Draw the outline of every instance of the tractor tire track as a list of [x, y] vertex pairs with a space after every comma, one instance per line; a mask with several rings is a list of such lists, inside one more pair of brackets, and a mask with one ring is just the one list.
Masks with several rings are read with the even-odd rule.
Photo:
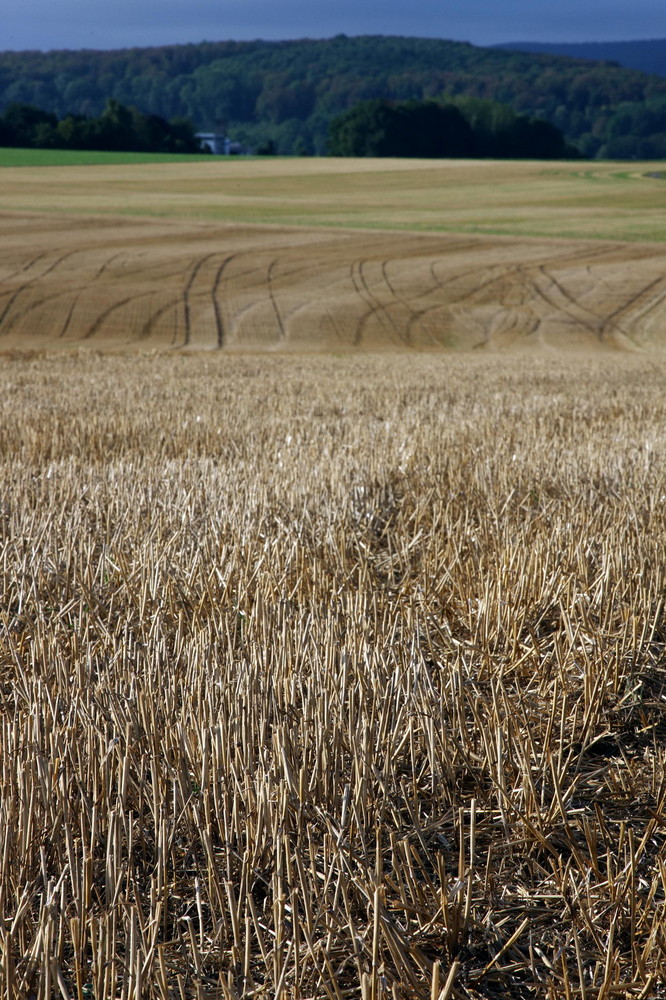
[[396, 236], [349, 232], [331, 239], [324, 232], [296, 238], [291, 231], [211, 227], [152, 228], [128, 243], [96, 226], [79, 232], [73, 225], [63, 237], [44, 229], [2, 256], [6, 277], [0, 280], [0, 318], [2, 334], [18, 340], [25, 334], [70, 341], [115, 338], [139, 342], [155, 336], [166, 346], [221, 349], [234, 345], [265, 349], [341, 340], [347, 347], [392, 346], [402, 348], [487, 345], [502, 348], [528, 336], [552, 345], [580, 342], [629, 347], [627, 336], [642, 344], [660, 341], [666, 289], [666, 254], [654, 246], [615, 242], [488, 239], [412, 234]]
[[93, 277], [92, 276], [91, 282], [98, 280], [106, 270], [110, 267], [113, 262], [124, 255], [122, 251], [113, 255], [107, 260], [103, 263]]
[[400, 304], [407, 310], [410, 315], [403, 338], [404, 345], [408, 347], [413, 347], [412, 329], [414, 322], [420, 319], [420, 315], [412, 307], [408, 300], [397, 293], [388, 273], [388, 263], [395, 263], [395, 258], [392, 261], [382, 260], [381, 271], [382, 277], [385, 284], [396, 303]]
[[[284, 313], [284, 318], [287, 329], [288, 339], [291, 341], [294, 322], [301, 314], [312, 310], [328, 312], [326, 304], [330, 294], [329, 290], [344, 284], [348, 273], [340, 266], [334, 275], [327, 281], [317, 287], [317, 296], [315, 300], [307, 298]], [[326, 270], [333, 270], [320, 262], [318, 266], [321, 273], [325, 273]], [[311, 271], [311, 267], [306, 270]]]
[[594, 329], [594, 323], [600, 321], [601, 317], [591, 309], [583, 304], [575, 298], [556, 276], [552, 274], [546, 265], [541, 265], [539, 269], [544, 276], [552, 283], [563, 298], [566, 301], [573, 307], [587, 313], [592, 319], [589, 321], [590, 329]]
[[14, 291], [5, 305], [0, 315], [0, 328], [10, 310], [21, 294], [34, 285], [37, 281], [42, 279], [52, 272], [65, 260], [77, 253], [82, 252], [78, 249], [60, 255], [47, 269], [26, 282]]
[[[155, 310], [144, 323], [139, 333], [132, 338], [133, 342], [141, 341], [150, 336], [157, 320], [180, 303], [182, 295], [178, 295], [166, 304]], [[87, 339], [95, 334], [107, 316], [131, 301], [150, 297], [156, 293], [152, 290], [141, 292], [110, 305], [97, 319], [84, 335], [82, 339]], [[165, 277], [171, 279], [183, 274], [184, 269], [181, 264], [170, 268]], [[162, 272], [164, 265], [160, 263], [142, 269], [138, 274], [142, 277], [154, 271]], [[121, 251], [103, 265], [97, 274], [96, 278], [117, 258], [124, 255]], [[75, 300], [60, 337], [64, 336], [71, 320], [71, 315], [77, 303]], [[90, 289], [92, 281], [84, 286], [83, 291]], [[172, 346], [175, 346], [176, 330], [172, 338]], [[161, 272], [160, 276], [163, 281], [165, 276]]]
[[[245, 251], [232, 255], [224, 261], [216, 275], [212, 291], [215, 300], [214, 305], [219, 310], [219, 293], [223, 280], [241, 287], [235, 289], [234, 296], [245, 295], [260, 290], [260, 299], [254, 294], [251, 302], [232, 310], [229, 325], [230, 329], [237, 330], [239, 322], [251, 312], [268, 304], [279, 328], [282, 321], [271, 286], [272, 270], [278, 263], [278, 258], [272, 258], [267, 265], [256, 263], [237, 274], [229, 275], [225, 273], [231, 263], [240, 261], [247, 257], [254, 258], [258, 255], [251, 251]], [[218, 339], [219, 344], [219, 330], [223, 329], [221, 344], [228, 345], [229, 337], [224, 331], [220, 309], [215, 315], [219, 316]], [[249, 281], [246, 285], [240, 283], [254, 275], [260, 275], [258, 279]]]
[[[49, 251], [43, 251], [43, 252], [31, 258], [22, 265], [4, 276], [1, 280], [3, 283], [10, 281], [18, 275], [22, 274], [29, 270], [41, 259], [49, 255]], [[0, 294], [8, 294], [8, 290], [7, 292], [0, 292]]]
[[274, 258], [271, 262], [267, 271], [268, 294], [276, 319], [279, 331], [279, 341], [284, 342], [286, 339], [286, 333], [282, 317], [278, 308], [273, 286], [273, 272], [278, 263], [279, 258]]
[[364, 335], [364, 328], [371, 319], [375, 318], [381, 327], [396, 344], [404, 346], [404, 338], [396, 326], [386, 306], [377, 297], [370, 288], [366, 275], [367, 265], [371, 262], [366, 258], [361, 258], [352, 264], [351, 274], [356, 292], [369, 309], [359, 322], [355, 337], [355, 345], [359, 347]]
[[[364, 261], [361, 259], [353, 262], [350, 266], [350, 277], [355, 291], [357, 295], [369, 310], [358, 320], [352, 342], [355, 347], [361, 347], [363, 339], [366, 322], [378, 313], [378, 308], [372, 301], [366, 298], [367, 290], [363, 281], [361, 269]], [[357, 269], [361, 275], [357, 279]]]
[[[607, 335], [612, 334], [614, 327], [623, 335], [633, 341], [631, 334], [624, 330], [618, 321], [619, 318], [639, 304], [657, 287], [666, 283], [666, 278], [659, 276], [633, 295], [604, 319], [600, 333], [600, 340], [605, 343]], [[640, 313], [641, 316], [655, 308], [666, 298], [666, 292], [655, 301], [648, 301], [647, 308]]]
[[[74, 294], [75, 298], [69, 311], [66, 323], [67, 327], [80, 296], [90, 290], [93, 284], [112, 262], [119, 257], [123, 256], [122, 252], [117, 254], [112, 258], [104, 263], [95, 275], [82, 284], [45, 295], [29, 303], [20, 311], [10, 317], [5, 325], [7, 333], [31, 313], [50, 303], [67, 296]], [[157, 268], [153, 267], [145, 269], [142, 273], [149, 272]], [[63, 335], [63, 331], [56, 336], [60, 339]]]
[[[437, 345], [437, 340], [432, 334], [424, 321], [431, 315], [446, 310], [450, 312], [457, 310], [466, 303], [477, 299], [480, 294], [493, 285], [502, 277], [501, 273], [478, 283], [471, 289], [440, 301], [419, 311], [417, 319], [410, 321], [410, 336], [412, 336], [413, 325], [418, 321], [427, 332], [433, 344]], [[434, 283], [432, 290], [426, 293], [424, 297], [428, 297], [448, 291], [450, 286], [471, 277], [478, 277], [480, 273], [487, 273], [497, 269], [500, 265], [491, 265], [480, 268], [478, 267], [458, 272], [444, 279], [439, 276], [436, 271], [436, 265], [442, 262], [442, 258], [437, 258], [431, 262], [429, 270]], [[483, 341], [474, 347], [483, 346], [487, 340], [488, 334], [484, 327]]]
[[72, 301], [63, 325], [60, 331], [57, 335], [58, 339], [63, 339], [66, 335], [71, 323], [72, 318], [78, 301], [78, 297]]
[[[420, 309], [415, 309], [405, 298], [398, 298], [412, 313], [412, 317], [409, 322], [407, 334], [410, 344], [413, 343], [413, 331], [416, 324], [421, 324], [422, 329], [425, 330], [433, 346], [438, 346], [438, 341], [424, 321], [427, 317], [443, 310], [450, 310], [452, 306], [456, 305], [475, 295], [480, 289], [492, 284], [496, 279], [492, 278], [471, 290], [453, 301], [440, 300], [431, 306], [425, 306]], [[443, 279], [436, 273], [436, 265], [443, 262], [443, 257], [437, 257], [429, 263], [429, 273], [433, 283], [430, 289], [419, 293], [419, 298], [426, 299], [439, 294], [450, 285], [465, 278], [479, 275], [479, 267], [455, 273], [448, 278]], [[475, 248], [476, 244], [463, 243], [459, 245], [463, 249]], [[486, 267], [484, 271], [490, 270]]]
[[95, 320], [81, 336], [81, 340], [88, 340], [95, 336], [110, 316], [130, 303], [152, 296], [155, 292], [150, 291], [139, 293], [125, 297], [115, 302], [100, 313]]
[[[280, 332], [280, 339], [283, 343], [288, 340], [288, 321], [302, 306], [296, 306], [289, 310], [281, 310], [278, 306], [278, 299], [275, 286], [277, 280], [274, 275], [274, 270], [281, 262], [280, 258], [276, 258], [271, 263], [267, 272], [267, 280], [270, 300], [275, 314]], [[313, 274], [313, 267], [317, 267], [311, 261], [305, 264], [299, 264], [283, 271], [280, 278], [283, 283], [296, 275], [305, 274], [311, 278]]]
[[[139, 333], [134, 339], [140, 341], [147, 339], [152, 333], [157, 322], [160, 318], [171, 310], [177, 308], [181, 300], [180, 294], [161, 306], [152, 313], [144, 323]], [[175, 331], [172, 340], [172, 346], [175, 345]]]
[[182, 296], [184, 317], [184, 340], [181, 346], [185, 347], [190, 344], [192, 337], [191, 308], [191, 291], [195, 281], [201, 269], [206, 262], [217, 255], [216, 253], [210, 253], [198, 259], [193, 266], [189, 277], [183, 290]]
[[[433, 346], [437, 346], [438, 341], [429, 328], [423, 321], [429, 315], [447, 308], [447, 303], [439, 302], [432, 306], [425, 306], [420, 309], [415, 309], [405, 297], [398, 295], [393, 285], [389, 280], [387, 271], [388, 261], [383, 264], [383, 270], [387, 284], [398, 302], [404, 306], [411, 314], [407, 324], [405, 339], [406, 346], [414, 347], [414, 330], [417, 324], [424, 330]], [[436, 294], [440, 291], [440, 284], [434, 272], [435, 261], [431, 261], [429, 271], [435, 283], [435, 287], [420, 293], [419, 298], [426, 298]]]
[[[579, 308], [583, 311], [590, 313], [574, 301], [564, 290], [561, 285], [547, 271], [544, 265], [538, 265], [536, 274], [532, 278], [532, 286], [537, 296], [552, 309], [563, 314], [575, 324], [581, 326], [597, 338], [599, 337], [599, 318], [593, 315], [593, 320], [585, 319], [575, 314], [571, 307]], [[539, 282], [539, 275], [560, 293], [566, 305], [559, 303], [548, 293], [548, 289], [544, 289]]]
[[[233, 281], [237, 284], [253, 275], [259, 275], [259, 278], [249, 282], [234, 294], [245, 296], [252, 292], [252, 301], [235, 309], [232, 314], [232, 324], [234, 332], [237, 336], [240, 323], [256, 310], [260, 310], [268, 306], [275, 320], [278, 331], [276, 343], [281, 343], [286, 336], [283, 319], [277, 303], [276, 298], [272, 284], [274, 280], [273, 271], [279, 262], [279, 258], [273, 258], [266, 264], [255, 264], [240, 273], [226, 278], [229, 282]], [[256, 259], [258, 255], [251, 250], [234, 255], [236, 260], [248, 257]], [[297, 270], [308, 270], [304, 266]], [[224, 343], [229, 343], [227, 338]]]
[[[531, 290], [533, 296], [545, 302], [552, 308], [558, 309], [557, 304], [550, 300], [529, 273], [555, 263], [559, 265], [573, 263], [593, 257], [602, 257], [616, 252], [616, 247], [606, 247], [598, 249], [589, 247], [573, 252], [569, 249], [527, 262], [490, 264], [486, 266], [483, 271], [490, 276], [462, 294], [454, 297], [448, 303], [430, 307], [423, 315], [446, 306], [455, 310], [478, 301], [494, 286], [501, 282], [503, 284], [517, 277], [521, 280], [513, 285], [515, 289], [519, 284], [524, 288], [527, 279], [527, 293]], [[441, 258], [432, 262], [430, 271], [440, 290], [447, 289], [452, 284], [479, 274], [479, 268], [459, 272], [443, 280], [436, 270], [437, 264], [442, 262]], [[526, 309], [533, 315], [525, 330], [525, 336], [531, 336], [537, 331], [542, 321], [527, 304], [530, 296], [524, 292], [517, 308]], [[483, 324], [483, 341], [475, 346], [480, 347], [488, 344], [492, 338], [492, 325]], [[506, 306], [506, 295], [502, 295], [500, 289], [500, 302]], [[588, 326], [597, 336], [597, 329], [588, 320]], [[514, 340], [519, 338], [517, 333]]]
[[366, 265], [371, 262], [366, 260], [359, 268], [359, 275], [370, 300], [375, 302], [377, 306], [377, 318], [383, 315], [388, 323], [388, 328], [383, 322], [382, 325], [390, 335], [392, 330], [399, 345], [405, 345], [405, 339], [396, 325], [390, 313], [390, 306], [385, 305], [371, 289], [366, 276]]
[[[43, 306], [50, 304], [58, 300], [86, 289], [87, 284], [74, 289], [69, 288], [43, 296], [27, 305], [20, 311], [16, 311], [6, 320], [4, 332], [8, 332], [15, 328], [25, 317], [38, 310]], [[78, 294], [75, 294], [74, 305], [78, 298]]]
[[225, 331], [220, 304], [218, 297], [225, 271], [232, 262], [238, 258], [239, 254], [232, 254], [223, 260], [216, 272], [211, 290], [211, 296], [213, 305], [216, 329], [217, 347], [218, 350], [223, 348], [225, 344]]

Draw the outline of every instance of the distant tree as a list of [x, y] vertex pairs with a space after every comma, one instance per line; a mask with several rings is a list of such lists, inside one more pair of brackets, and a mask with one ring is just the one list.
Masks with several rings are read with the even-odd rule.
[[200, 146], [199, 141], [196, 137], [196, 132], [193, 124], [190, 120], [183, 117], [176, 117], [169, 122], [166, 143], [168, 147], [167, 151], [177, 153], [192, 153], [200, 151]]
[[388, 102], [376, 100], [362, 102], [333, 120], [330, 126], [328, 151], [330, 156], [349, 157], [382, 157], [395, 155], [395, 139], [393, 133], [395, 114]]
[[54, 129], [57, 125], [57, 117], [53, 114], [29, 104], [19, 103], [13, 103], [8, 106], [2, 117], [2, 126], [6, 137], [5, 144], [28, 148], [38, 145], [39, 137], [46, 137], [48, 129]]
[[577, 151], [567, 145], [561, 131], [549, 122], [537, 119], [532, 119], [520, 116], [502, 136], [502, 141], [498, 155], [504, 158], [551, 159], [560, 159], [577, 155]]
[[136, 121], [131, 110], [112, 98], [108, 101], [103, 113], [95, 122], [93, 126], [95, 148], [107, 150], [130, 151], [134, 150], [142, 143], [136, 133]]
[[502, 137], [514, 124], [518, 116], [509, 106], [493, 100], [471, 97], [453, 98], [453, 102], [468, 123], [473, 132], [475, 155], [481, 157], [499, 157], [502, 143]]
[[78, 149], [189, 153], [200, 152], [193, 124], [185, 119], [174, 119], [171, 123], [156, 115], [146, 115], [134, 108], [128, 108], [112, 98], [99, 118], [68, 113], [60, 122], [55, 115], [29, 105], [12, 104], [0, 118], [0, 144], [44, 148], [50, 147]]
[[14, 134], [10, 127], [4, 123], [4, 122], [0, 117], [0, 147], [10, 147], [14, 145]]
[[388, 156], [437, 158], [479, 156], [510, 158], [556, 159], [576, 155], [577, 151], [568, 147], [560, 130], [547, 122], [518, 115], [494, 102], [476, 100], [469, 102], [462, 101], [458, 104], [413, 101], [395, 104], [381, 101], [363, 102], [332, 121], [328, 153], [335, 156]]
[[473, 151], [473, 142], [471, 129], [457, 108], [432, 102], [413, 101], [395, 104], [382, 101], [368, 101], [359, 104], [334, 120], [331, 125], [328, 152], [334, 156], [386, 156], [431, 158], [436, 157], [459, 157], [471, 155]]
[[89, 120], [84, 115], [73, 115], [68, 115], [58, 123], [56, 130], [57, 135], [56, 140], [58, 146], [62, 148], [81, 149], [89, 148], [90, 138]]
[[396, 109], [399, 122], [397, 133], [400, 144], [404, 151], [401, 155], [423, 158], [447, 158], [466, 157], [474, 154], [474, 141], [471, 127], [458, 108], [451, 104], [440, 104], [434, 101], [423, 102], [412, 101], [396, 105]]

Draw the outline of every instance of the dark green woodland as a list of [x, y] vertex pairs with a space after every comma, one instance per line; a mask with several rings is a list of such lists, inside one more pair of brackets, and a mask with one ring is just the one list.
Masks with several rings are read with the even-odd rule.
[[[105, 51], [0, 52], [0, 113], [15, 105], [30, 105], [75, 125], [108, 113], [109, 101], [167, 123], [189, 121], [196, 130], [223, 130], [249, 148], [286, 154], [327, 154], [331, 141], [331, 123], [363, 102], [432, 102], [457, 107], [469, 119], [468, 99], [501, 104], [522, 120], [541, 120], [560, 130], [566, 142], [586, 157], [655, 158], [666, 157], [666, 79], [617, 65], [556, 56], [476, 47], [465, 43], [413, 38], [370, 36], [350, 38], [341, 36], [330, 39], [275, 42], [225, 42]], [[491, 104], [477, 114], [489, 116]]]

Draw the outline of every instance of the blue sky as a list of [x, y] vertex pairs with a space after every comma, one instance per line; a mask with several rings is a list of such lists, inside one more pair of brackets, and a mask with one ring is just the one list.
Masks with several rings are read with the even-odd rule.
[[504, 0], [500, 4], [487, 0], [369, 0], [14, 0], [6, 0], [0, 21], [0, 49], [108, 48], [236, 39], [326, 38], [338, 33], [410, 35], [454, 39], [485, 45], [510, 41], [607, 41], [666, 37], [666, 5], [663, 0]]

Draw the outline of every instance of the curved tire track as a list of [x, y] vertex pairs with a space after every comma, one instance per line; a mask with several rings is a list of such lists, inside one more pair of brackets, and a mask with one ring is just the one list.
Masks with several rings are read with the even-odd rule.
[[[409, 348], [451, 344], [503, 347], [536, 334], [551, 344], [574, 342], [627, 346], [627, 337], [640, 345], [643, 322], [648, 342], [661, 343], [660, 325], [666, 297], [666, 252], [659, 247], [635, 244], [468, 238], [451, 238], [422, 234], [328, 233], [211, 225], [143, 226], [125, 243], [123, 233], [97, 223], [52, 232], [47, 219], [42, 227], [31, 225], [24, 244], [13, 235], [12, 256], [4, 251], [5, 278], [0, 280], [0, 316], [2, 336], [17, 339], [36, 335], [75, 342], [108, 335], [139, 343], [154, 338], [174, 347], [285, 347], [292, 340], [299, 345], [344, 343], [348, 346]], [[60, 251], [42, 249], [59, 239], [65, 244]]]
[[5, 320], [10, 310], [22, 293], [31, 287], [38, 281], [42, 279], [51, 273], [66, 259], [81, 251], [78, 249], [62, 254], [46, 268], [43, 272], [19, 286], [11, 295], [0, 314], [0, 331]]

